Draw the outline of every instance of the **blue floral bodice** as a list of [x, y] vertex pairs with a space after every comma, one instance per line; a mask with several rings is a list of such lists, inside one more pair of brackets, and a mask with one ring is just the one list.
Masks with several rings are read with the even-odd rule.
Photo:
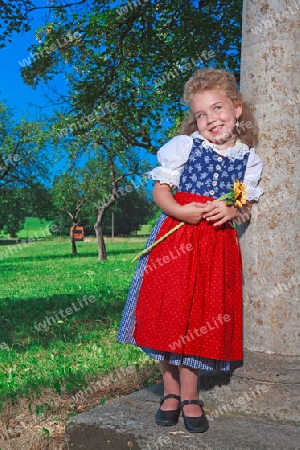
[[194, 138], [192, 148], [189, 157], [181, 174], [178, 192], [188, 192], [211, 197], [219, 197], [229, 192], [233, 185], [234, 179], [238, 179], [243, 182], [250, 151], [244, 152], [233, 157], [227, 156], [223, 156], [217, 153], [210, 147], [205, 146], [205, 142], [198, 138]]

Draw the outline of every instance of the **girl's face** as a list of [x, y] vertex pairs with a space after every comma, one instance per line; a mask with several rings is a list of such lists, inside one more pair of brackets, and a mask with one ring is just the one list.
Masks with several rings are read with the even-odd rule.
[[224, 91], [215, 89], [217, 90], [202, 91], [193, 95], [190, 102], [191, 110], [196, 118], [198, 130], [203, 137], [223, 150], [233, 146], [235, 142], [236, 138], [235, 126], [236, 120], [242, 113], [242, 106], [241, 104], [234, 106], [233, 102], [225, 95]]

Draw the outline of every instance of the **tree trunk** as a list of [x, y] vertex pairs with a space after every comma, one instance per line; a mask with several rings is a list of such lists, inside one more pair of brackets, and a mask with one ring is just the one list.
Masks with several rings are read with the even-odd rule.
[[107, 259], [106, 248], [102, 231], [102, 224], [104, 216], [105, 209], [101, 207], [98, 211], [97, 220], [94, 226], [94, 227], [96, 234], [97, 241], [98, 247], [98, 261], [104, 261]]
[[115, 220], [114, 211], [112, 211], [112, 228], [111, 237], [114, 238], [115, 236], [115, 231], [114, 233], [115, 227]]
[[73, 256], [77, 256], [77, 251], [76, 242], [74, 236], [74, 232], [76, 228], [77, 224], [75, 223], [73, 223], [70, 235], [71, 242], [72, 248], [72, 252]]
[[241, 90], [245, 97], [253, 103], [260, 131], [260, 141], [257, 151], [264, 164], [262, 183], [265, 192], [257, 206], [253, 207], [252, 224], [242, 236], [244, 277], [245, 345], [246, 349], [270, 354], [291, 355], [300, 355], [300, 340], [298, 339], [299, 289], [300, 284], [298, 242], [299, 221], [296, 216], [298, 208], [300, 155], [299, 148], [299, 98], [298, 93], [300, 60], [299, 53], [300, 32], [299, 19], [300, 14], [296, 7], [296, 3], [279, 0], [270, 0], [263, 2], [259, 0], [244, 0], [243, 21]]

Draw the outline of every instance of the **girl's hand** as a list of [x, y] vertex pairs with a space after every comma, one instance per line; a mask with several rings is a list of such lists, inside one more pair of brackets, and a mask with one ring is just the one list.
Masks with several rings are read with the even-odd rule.
[[191, 202], [191, 203], [183, 205], [179, 208], [181, 208], [179, 213], [177, 217], [180, 220], [185, 222], [189, 224], [196, 225], [202, 220], [204, 212], [206, 211], [206, 204], [195, 202]]
[[214, 202], [207, 202], [205, 206], [206, 206], [205, 210], [203, 213], [203, 219], [210, 221], [215, 221], [214, 226], [222, 225], [229, 221], [233, 220], [239, 216], [239, 209], [231, 205], [230, 206], [226, 204], [226, 200], [222, 201]]
[[196, 202], [192, 202], [185, 205], [181, 205], [177, 203], [173, 196], [171, 191], [171, 187], [167, 184], [160, 184], [160, 182], [156, 182], [153, 189], [153, 197], [158, 206], [168, 215], [180, 221], [183, 221], [190, 224], [197, 225], [201, 221], [203, 213], [206, 207], [206, 204]]

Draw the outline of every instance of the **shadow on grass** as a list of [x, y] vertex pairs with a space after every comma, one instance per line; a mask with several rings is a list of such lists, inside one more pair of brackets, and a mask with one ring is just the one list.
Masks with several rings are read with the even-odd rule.
[[[77, 297], [73, 295], [55, 295], [48, 299], [40, 298], [25, 300], [6, 299], [0, 301], [0, 345], [1, 343], [0, 357], [2, 377], [0, 385], [5, 394], [0, 396], [0, 406], [8, 401], [14, 401], [21, 397], [38, 393], [42, 387], [50, 387], [59, 393], [66, 391], [72, 393], [86, 385], [86, 366], [83, 372], [76, 363], [76, 354], [73, 347], [74, 358], [66, 364], [64, 354], [68, 355], [67, 344], [89, 345], [102, 332], [108, 332], [120, 322], [124, 305], [125, 291], [123, 295], [115, 295], [114, 299], [107, 300], [103, 297], [93, 299], [93, 296]], [[30, 374], [30, 365], [42, 364], [43, 360], [39, 360], [42, 349], [49, 351], [48, 360], [53, 352], [61, 361], [61, 367], [46, 373], [42, 369], [40, 378]], [[25, 355], [26, 367], [23, 362], [15, 371], [15, 363], [20, 355], [29, 352]], [[14, 377], [23, 378], [23, 382], [18, 386], [13, 383]], [[3, 381], [8, 379], [8, 385]]]
[[99, 293], [99, 298], [89, 295], [80, 296], [76, 295], [55, 295], [47, 299], [43, 298], [27, 299], [10, 299], [0, 300], [0, 342], [6, 343], [9, 347], [13, 347], [19, 346], [20, 351], [27, 351], [30, 347], [39, 346], [46, 348], [55, 341], [74, 342], [79, 341], [78, 334], [82, 335], [82, 328], [84, 325], [88, 328], [103, 327], [120, 320], [126, 297], [127, 292], [124, 288], [124, 293], [120, 292], [118, 294], [114, 293], [114, 299], [105, 299], [105, 293]]
[[[23, 255], [22, 252], [1, 262], [1, 271], [3, 271], [3, 283], [17, 283], [21, 277], [20, 287], [26, 287], [27, 280], [31, 283], [33, 271], [36, 282], [32, 282], [31, 298], [27, 299], [22, 298], [21, 289], [19, 295], [9, 294], [0, 301], [0, 383], [1, 393], [10, 398], [16, 398], [38, 391], [39, 387], [50, 387], [59, 392], [63, 390], [70, 392], [83, 386], [93, 360], [94, 367], [98, 367], [96, 359], [104, 357], [99, 366], [101, 371], [107, 371], [121, 363], [114, 353], [115, 331], [120, 321], [128, 290], [128, 278], [127, 273], [122, 274], [119, 281], [114, 283], [106, 280], [114, 277], [114, 271], [119, 270], [120, 255], [128, 260], [143, 248], [143, 243], [139, 243], [132, 248], [120, 248], [108, 245], [108, 267], [107, 271], [100, 268], [99, 274], [103, 279], [102, 283], [84, 280], [86, 299], [79, 287], [82, 274], [81, 267], [92, 267], [97, 261], [97, 247], [78, 247], [79, 254], [76, 259], [69, 253], [67, 248], [47, 248], [47, 253]], [[73, 293], [62, 294], [59, 286], [51, 286], [51, 280], [55, 279], [55, 271], [69, 266], [77, 269], [76, 276], [66, 279], [64, 289], [67, 293], [71, 284]], [[50, 286], [42, 290], [48, 297], [42, 296], [39, 285], [46, 282], [42, 277], [47, 270], [51, 276], [47, 280]], [[92, 264], [86, 266], [83, 258], [89, 258], [89, 264], [92, 256]], [[90, 301], [88, 292], [97, 296], [94, 301]], [[101, 349], [92, 354], [88, 352], [94, 352], [92, 343]], [[78, 264], [72, 264], [72, 258], [79, 260]], [[44, 272], [39, 271], [39, 266], [45, 266]], [[102, 352], [102, 345], [101, 340], [105, 341], [105, 348]], [[124, 353], [127, 361], [127, 349]], [[53, 264], [46, 263], [53, 260]], [[12, 271], [16, 272], [12, 278]], [[127, 268], [127, 263], [122, 265]]]

